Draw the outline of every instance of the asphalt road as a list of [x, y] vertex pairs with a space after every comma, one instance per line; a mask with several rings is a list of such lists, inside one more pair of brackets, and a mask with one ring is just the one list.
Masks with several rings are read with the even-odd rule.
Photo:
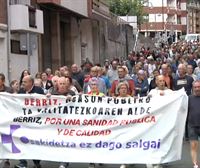
[[[182, 159], [179, 161], [169, 163], [166, 165], [164, 165], [164, 167], [169, 168], [193, 168], [191, 160], [190, 153], [189, 142], [184, 142], [183, 145]], [[57, 168], [59, 167], [59, 163], [47, 161], [43, 161], [41, 162], [42, 168]], [[84, 163], [71, 163], [68, 168], [88, 168], [88, 164]], [[99, 166], [97, 163], [96, 166], [98, 168], [119, 168], [120, 166], [121, 165], [108, 164], [102, 165], [104, 166]], [[144, 165], [129, 165], [128, 168], [146, 168], [146, 166]], [[16, 160], [11, 160], [11, 168], [13, 168], [16, 163], [18, 163], [18, 161]], [[33, 164], [31, 160], [27, 162], [29, 162], [29, 168], [32, 168], [33, 166]]]

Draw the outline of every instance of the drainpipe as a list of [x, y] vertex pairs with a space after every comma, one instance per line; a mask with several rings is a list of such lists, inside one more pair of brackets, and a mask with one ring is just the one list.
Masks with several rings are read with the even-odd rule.
[[31, 63], [30, 58], [31, 60], [30, 56], [31, 58], [31, 53], [30, 40], [30, 34], [28, 31], [27, 36], [27, 49], [28, 63], [28, 71], [31, 72]]
[[11, 35], [10, 30], [11, 32], [10, 27], [10, 7], [9, 0], [7, 0], [7, 62], [8, 68], [7, 73], [8, 81], [10, 84], [11, 78], [11, 74], [10, 76], [11, 71], [10, 62], [10, 52], [11, 48], [10, 39]]

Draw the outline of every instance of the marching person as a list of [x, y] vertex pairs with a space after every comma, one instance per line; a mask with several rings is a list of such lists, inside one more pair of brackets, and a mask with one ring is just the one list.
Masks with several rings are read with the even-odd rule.
[[[156, 88], [151, 90], [148, 95], [148, 96], [152, 96], [152, 97], [157, 95], [162, 96], [168, 95], [172, 93], [173, 93], [173, 91], [167, 87], [166, 88], [166, 84], [165, 77], [162, 75], [158, 75], [156, 78], [156, 83], [157, 87]], [[160, 164], [151, 165], [153, 164], [147, 164], [146, 167], [149, 168], [161, 168], [164, 167]]]
[[[94, 77], [92, 77], [91, 79], [90, 77], [88, 84], [89, 82], [90, 90], [87, 94], [93, 96], [105, 96], [104, 93], [100, 92], [99, 83], [98, 82], [98, 78]], [[95, 168], [95, 163], [89, 163], [89, 168]], [[101, 165], [103, 164], [98, 164]]]
[[199, 168], [198, 164], [198, 148], [199, 144], [198, 139], [200, 136], [200, 111], [199, 107], [200, 97], [200, 81], [198, 80], [193, 82], [193, 94], [189, 96], [188, 111], [188, 135], [190, 143], [190, 148], [191, 156], [193, 164], [193, 168]]
[[[57, 83], [56, 90], [54, 90], [50, 93], [48, 94], [56, 95], [61, 95], [66, 96], [66, 99], [70, 99], [71, 97], [75, 95], [75, 92], [71, 90], [70, 91], [70, 86], [68, 85], [67, 80], [65, 77], [60, 77], [59, 79], [58, 77]], [[69, 165], [69, 163], [67, 162], [61, 162], [59, 166], [59, 168], [67, 168]], [[51, 95], [47, 95], [49, 96]]]
[[[132, 97], [128, 94], [129, 86], [129, 85], [127, 81], [122, 81], [124, 82], [119, 82], [117, 86], [118, 97], [122, 98], [127, 97]], [[125, 168], [128, 166], [125, 164], [121, 164], [120, 168]]]
[[[33, 93], [44, 94], [44, 92], [42, 88], [34, 85], [34, 79], [31, 75], [27, 75], [25, 76], [24, 76], [22, 80], [22, 84], [20, 90], [19, 89], [19, 94], [29, 94]], [[26, 160], [20, 160], [20, 163], [16, 165], [15, 164], [15, 168], [27, 168], [28, 164]], [[34, 168], [41, 168], [40, 160], [33, 160], [34, 164]]]
[[[9, 87], [5, 85], [5, 75], [2, 73], [0, 73], [0, 92], [4, 92], [13, 93], [13, 90]], [[8, 159], [6, 159], [5, 161], [4, 159], [3, 168], [10, 168], [10, 163]], [[0, 159], [0, 164], [2, 162]]]

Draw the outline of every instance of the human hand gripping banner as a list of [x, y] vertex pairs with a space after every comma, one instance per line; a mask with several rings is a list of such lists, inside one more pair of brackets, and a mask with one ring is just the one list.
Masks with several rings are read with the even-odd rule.
[[19, 159], [35, 159], [55, 161], [74, 162], [119, 163], [129, 164], [134, 163], [142, 164], [145, 163], [161, 163], [170, 162], [181, 159], [182, 145], [184, 131], [187, 112], [188, 100], [184, 90], [174, 92], [170, 95], [154, 97], [126, 98], [99, 97], [84, 95], [78, 95], [74, 97], [69, 101], [63, 96], [52, 96], [48, 98], [44, 95], [32, 94], [27, 94], [23, 95], [3, 93], [0, 94], [0, 134], [1, 138], [0, 149], [0, 158]]

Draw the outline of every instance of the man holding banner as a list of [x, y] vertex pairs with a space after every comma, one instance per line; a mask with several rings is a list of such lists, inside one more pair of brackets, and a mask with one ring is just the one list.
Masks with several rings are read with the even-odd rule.
[[[173, 92], [172, 90], [167, 88], [165, 84], [165, 79], [163, 75], [158, 75], [156, 78], [156, 83], [157, 87], [156, 88], [151, 90], [148, 95], [149, 96], [153, 97], [154, 96], [159, 96], [157, 95], [161, 96], [164, 96], [172, 93]], [[158, 164], [157, 165], [147, 164], [147, 168], [162, 168], [162, 165]]]
[[189, 96], [188, 113], [188, 133], [190, 142], [191, 154], [192, 161], [194, 165], [194, 168], [199, 168], [198, 163], [198, 147], [199, 143], [198, 142], [198, 138], [200, 135], [200, 112], [199, 108], [200, 96], [200, 82], [199, 80], [193, 82], [193, 95], [191, 95]]
[[[44, 94], [44, 92], [42, 88], [38, 86], [35, 86], [34, 83], [34, 78], [30, 75], [25, 76], [22, 80], [22, 87], [19, 92], [19, 94], [29, 94], [33, 93]], [[20, 160], [20, 163], [16, 165], [15, 164], [15, 168], [25, 168], [29, 165], [28, 164], [26, 160]], [[40, 161], [41, 160], [33, 160], [34, 164], [34, 168], [41, 168]]]
[[[65, 93], [64, 88], [56, 90], [61, 94], [49, 97], [39, 94], [31, 94], [11, 95], [7, 93], [0, 93], [0, 107], [1, 111], [0, 126], [0, 134], [1, 138], [0, 149], [0, 158], [5, 159], [30, 159], [52, 161], [58, 162], [87, 163], [124, 164], [159, 164], [167, 163], [181, 159], [184, 125], [186, 119], [187, 111], [188, 98], [184, 90], [175, 91], [170, 94], [163, 88], [156, 90], [157, 94], [152, 94], [152, 97], [142, 97], [138, 98], [128, 96], [124, 90], [128, 88], [125, 84], [118, 87], [119, 92], [124, 91], [120, 98], [112, 97], [91, 96], [82, 94], [73, 96], [68, 102], [65, 96], [60, 96]], [[66, 78], [61, 78], [57, 84], [63, 85]], [[163, 94], [164, 89], [164, 96], [159, 96]], [[124, 95], [129, 97], [123, 97]]]

